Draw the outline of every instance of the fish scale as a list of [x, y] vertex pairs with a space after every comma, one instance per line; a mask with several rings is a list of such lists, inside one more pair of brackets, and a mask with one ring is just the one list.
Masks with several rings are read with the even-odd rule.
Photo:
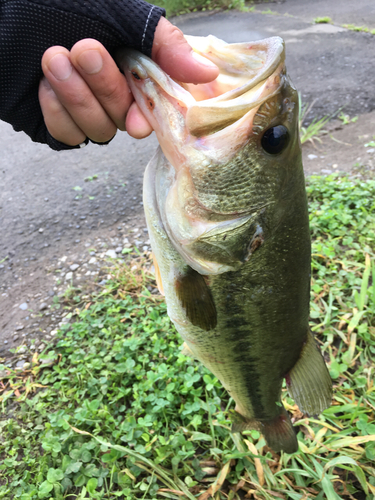
[[200, 202], [207, 208], [213, 211], [223, 213], [237, 213], [249, 210], [249, 201], [259, 204], [264, 203], [269, 198], [267, 193], [269, 186], [261, 165], [253, 158], [249, 158], [249, 152], [254, 146], [250, 143], [226, 164], [220, 164], [211, 169], [208, 173], [202, 169], [192, 172], [192, 180]]
[[[232, 415], [234, 432], [255, 428], [263, 433], [270, 448], [291, 453], [299, 448], [289, 416], [280, 401], [284, 378], [290, 393], [302, 411], [316, 415], [331, 404], [332, 386], [328, 371], [309, 329], [310, 262], [311, 251], [307, 204], [298, 130], [298, 96], [285, 71], [283, 41], [277, 37], [249, 44], [227, 44], [213, 37], [190, 39], [194, 50], [215, 62], [226, 77], [199, 88], [176, 84], [145, 56], [133, 51], [126, 51], [119, 58], [135, 99], [156, 132], [160, 146], [145, 171], [143, 200], [158, 281], [164, 290], [168, 313], [185, 343], [184, 351], [202, 362], [221, 382], [237, 405]], [[151, 110], [147, 103], [151, 95], [154, 104]]]

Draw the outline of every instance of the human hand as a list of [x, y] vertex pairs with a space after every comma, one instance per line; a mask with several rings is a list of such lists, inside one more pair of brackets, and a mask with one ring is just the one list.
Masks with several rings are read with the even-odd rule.
[[[87, 137], [98, 143], [109, 141], [115, 134], [117, 129], [126, 130], [133, 138], [145, 138], [153, 131], [134, 100], [125, 78], [110, 55], [99, 41], [92, 39], [85, 39], [76, 43], [69, 52], [66, 48], [58, 46], [50, 47], [44, 54], [42, 60], [42, 68], [45, 76], [41, 81], [39, 88], [39, 99], [47, 129], [54, 138], [65, 144], [74, 146], [84, 142]], [[152, 58], [164, 71], [177, 80], [188, 83], [206, 83], [215, 79], [219, 72], [218, 68], [211, 62], [194, 53], [184, 38], [181, 31], [162, 17], [156, 27], [152, 51]]]

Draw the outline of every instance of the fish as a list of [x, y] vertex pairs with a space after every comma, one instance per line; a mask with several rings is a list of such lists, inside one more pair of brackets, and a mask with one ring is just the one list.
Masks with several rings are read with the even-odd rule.
[[151, 59], [133, 50], [124, 49], [116, 57], [125, 75], [135, 100], [156, 133], [159, 147], [147, 166], [144, 177], [143, 200], [159, 289], [165, 296], [169, 316], [184, 341], [183, 352], [197, 359], [218, 378], [236, 404], [231, 416], [233, 433], [255, 428], [263, 434], [269, 447], [278, 452], [295, 453], [298, 449], [298, 441], [289, 415], [281, 401], [283, 382], [302, 412], [315, 416], [331, 405], [332, 382], [322, 355], [309, 328], [311, 249], [308, 209], [298, 127], [298, 95], [286, 72], [284, 42], [279, 36], [253, 42], [229, 44], [211, 35], [206, 37], [185, 37], [193, 50], [216, 64], [221, 72], [214, 82], [196, 85], [174, 81]]

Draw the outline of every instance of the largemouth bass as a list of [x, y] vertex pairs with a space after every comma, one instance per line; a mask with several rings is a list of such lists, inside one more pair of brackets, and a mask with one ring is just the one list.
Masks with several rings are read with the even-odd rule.
[[156, 133], [160, 146], [145, 171], [143, 199], [159, 287], [165, 295], [169, 315], [185, 342], [185, 350], [204, 364], [220, 381], [237, 404], [232, 431], [256, 429], [262, 432], [269, 446], [276, 451], [296, 452], [298, 445], [291, 421], [280, 400], [283, 380], [301, 410], [311, 415], [318, 414], [331, 404], [332, 386], [328, 371], [309, 329], [310, 262], [311, 258], [308, 212], [298, 130], [298, 96], [286, 73], [283, 41], [279, 36], [252, 43], [228, 44], [214, 37], [186, 37], [194, 50], [218, 65], [221, 74], [213, 83], [200, 85], [186, 85], [173, 81], [152, 61], [142, 54], [129, 50], [121, 53], [119, 59], [136, 101]]

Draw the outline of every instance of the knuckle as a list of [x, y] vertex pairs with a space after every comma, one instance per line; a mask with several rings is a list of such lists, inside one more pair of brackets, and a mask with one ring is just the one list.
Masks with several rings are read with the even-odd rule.
[[59, 95], [61, 101], [66, 108], [74, 112], [81, 112], [90, 110], [95, 107], [95, 103], [91, 92], [81, 91], [77, 88], [67, 88], [64, 90], [60, 90]]
[[170, 35], [168, 36], [166, 46], [167, 44], [168, 48], [173, 47], [175, 52], [179, 50], [179, 49], [187, 44], [186, 40], [182, 31], [178, 28], [174, 26], [171, 29]]
[[181, 43], [185, 43], [185, 39], [183, 33], [178, 27], [174, 26], [171, 29], [170, 37], [174, 39], [172, 40], [175, 42]]
[[86, 39], [82, 39], [75, 43], [71, 49], [71, 53], [73, 57], [80, 54], [80, 52], [89, 49], [102, 49], [103, 45], [97, 40], [92, 38], [84, 38]]
[[117, 83], [118, 82], [108, 82], [106, 86], [104, 87], [100, 93], [100, 97], [107, 102], [110, 103], [119, 101], [120, 94], [119, 87]]
[[96, 130], [91, 133], [87, 134], [90, 139], [94, 141], [99, 143], [103, 143], [107, 142], [113, 138], [115, 136], [117, 128], [114, 126], [109, 125], [101, 130]]

